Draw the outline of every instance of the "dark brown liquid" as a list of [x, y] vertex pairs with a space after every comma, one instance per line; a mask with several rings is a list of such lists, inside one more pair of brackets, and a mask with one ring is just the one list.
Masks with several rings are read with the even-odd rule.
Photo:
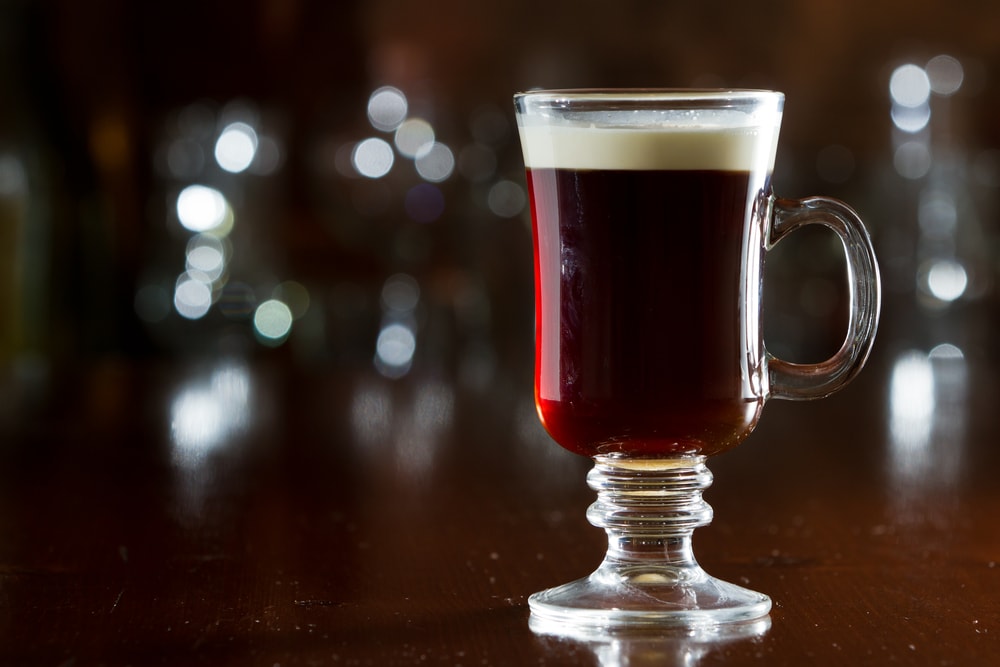
[[536, 336], [535, 393], [541, 421], [552, 437], [566, 449], [588, 456], [618, 452], [647, 457], [718, 453], [737, 444], [754, 428], [763, 404], [761, 385], [762, 344], [758, 333], [761, 250], [759, 223], [747, 223], [748, 205], [767, 189], [766, 175], [756, 178], [746, 172], [712, 171], [587, 171], [530, 169], [527, 177], [535, 232]]

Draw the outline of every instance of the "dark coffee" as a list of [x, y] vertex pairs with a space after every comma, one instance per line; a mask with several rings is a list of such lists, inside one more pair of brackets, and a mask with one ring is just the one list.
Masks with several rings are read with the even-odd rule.
[[762, 346], [758, 322], [759, 297], [762, 254], [761, 223], [752, 217], [753, 203], [768, 188], [767, 175], [741, 171], [711, 170], [560, 169], [529, 167], [527, 174], [535, 236], [536, 306], [536, 401], [544, 427], [561, 446], [587, 456], [620, 452], [646, 457], [714, 454], [740, 443], [755, 426], [764, 402]]

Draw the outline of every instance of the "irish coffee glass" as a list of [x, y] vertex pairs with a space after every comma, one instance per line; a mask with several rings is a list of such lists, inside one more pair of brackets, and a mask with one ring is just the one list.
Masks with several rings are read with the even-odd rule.
[[[741, 443], [753, 430], [768, 398], [807, 399], [823, 397], [843, 387], [863, 366], [874, 340], [880, 305], [879, 272], [870, 239], [859, 217], [843, 203], [828, 198], [780, 199], [772, 193], [771, 182], [784, 98], [780, 92], [728, 90], [549, 90], [515, 95], [515, 107], [525, 164], [533, 226], [536, 302], [535, 400], [541, 422], [557, 444], [595, 461], [587, 481], [598, 497], [587, 513], [590, 522], [606, 531], [610, 542], [603, 563], [588, 577], [531, 595], [532, 625], [592, 629], [643, 626], [719, 626], [766, 617], [772, 605], [769, 596], [714, 578], [700, 567], [692, 551], [692, 531], [711, 522], [712, 510], [701, 496], [713, 480], [705, 460]], [[787, 234], [808, 223], [833, 229], [843, 243], [848, 269], [850, 308], [845, 342], [834, 356], [820, 364], [796, 365], [774, 357], [764, 347], [760, 322], [764, 254]]]

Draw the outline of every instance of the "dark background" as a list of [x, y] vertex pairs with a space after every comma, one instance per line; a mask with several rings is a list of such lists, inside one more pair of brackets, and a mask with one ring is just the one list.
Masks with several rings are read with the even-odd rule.
[[[785, 196], [828, 194], [849, 200], [869, 223], [881, 259], [887, 297], [880, 346], [956, 344], [972, 355], [991, 353], [980, 323], [993, 317], [995, 296], [1000, 85], [1000, 8], [992, 2], [649, 2], [538, 2], [225, 0], [44, 2], [5, 0], [0, 6], [0, 154], [6, 166], [0, 222], [0, 365], [16, 385], [62, 365], [114, 358], [210, 355], [225, 351], [271, 356], [317, 369], [370, 363], [384, 314], [379, 295], [387, 277], [404, 272], [420, 287], [415, 365], [452, 369], [469, 360], [492, 368], [531, 361], [530, 233], [525, 206], [497, 213], [489, 203], [490, 188], [501, 182], [524, 189], [510, 101], [513, 91], [542, 86], [718, 86], [775, 88], [788, 95], [775, 186]], [[804, 235], [773, 253], [766, 289], [768, 341], [773, 351], [803, 360], [820, 358], [837, 346], [843, 307], [839, 252], [825, 235]], [[471, 177], [459, 169], [433, 188], [443, 207], [432, 221], [416, 222], [406, 211], [406, 194], [420, 182], [410, 162], [400, 156], [385, 179], [366, 179], [343, 169], [345, 152], [366, 136], [392, 137], [369, 126], [365, 111], [369, 94], [384, 84], [398, 88], [409, 98], [409, 116], [427, 119], [458, 160], [463, 147], [486, 147], [494, 166]], [[169, 304], [189, 236], [178, 225], [173, 205], [179, 189], [193, 182], [217, 188], [230, 199], [236, 218], [227, 278], [216, 285], [216, 302], [202, 318], [184, 319]], [[958, 219], [945, 253], [959, 256], [970, 282], [961, 297], [948, 303], [922, 298], [919, 282], [927, 251], [918, 234], [921, 197], [934, 188], [950, 193]], [[941, 53], [957, 58], [965, 76], [957, 93], [932, 96], [929, 128], [910, 136], [892, 126], [888, 85], [894, 68], [909, 63], [923, 66]], [[211, 143], [232, 114], [251, 119], [280, 149], [278, 168], [266, 173], [225, 174], [211, 162]], [[261, 344], [248, 312], [289, 280], [308, 294], [308, 306], [282, 344]], [[204, 145], [201, 167], [181, 176], [164, 168], [165, 153], [187, 132]], [[897, 146], [911, 139], [932, 149], [933, 164], [916, 179], [893, 169]], [[244, 299], [227, 313], [226, 299]]]

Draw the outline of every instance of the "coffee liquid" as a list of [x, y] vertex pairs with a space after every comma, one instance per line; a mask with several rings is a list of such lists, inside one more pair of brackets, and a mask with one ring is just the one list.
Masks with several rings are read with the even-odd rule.
[[759, 223], [753, 223], [752, 204], [767, 187], [767, 173], [757, 176], [746, 170], [667, 170], [538, 168], [528, 166], [527, 177], [534, 225], [536, 286], [536, 400], [541, 420], [552, 437], [566, 449], [588, 456], [618, 452], [648, 457], [687, 454], [710, 455], [737, 445], [753, 429], [763, 405], [759, 314], [744, 310], [758, 308], [761, 259]]
[[756, 425], [766, 394], [766, 376], [759, 324], [763, 231], [754, 205], [769, 191], [780, 114], [754, 118], [722, 110], [638, 112], [610, 119], [597, 114], [558, 121], [545, 118], [519, 118], [534, 229], [536, 304], [536, 402], [543, 425], [561, 446], [587, 456], [620, 452], [641, 458], [716, 453], [737, 445]]

